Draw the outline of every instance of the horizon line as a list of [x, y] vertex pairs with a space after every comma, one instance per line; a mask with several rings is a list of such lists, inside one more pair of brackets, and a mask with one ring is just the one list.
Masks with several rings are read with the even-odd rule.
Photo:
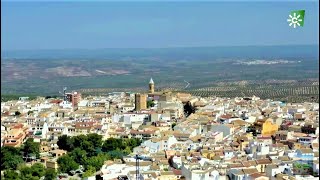
[[41, 51], [64, 50], [95, 50], [114, 49], [166, 49], [185, 48], [211, 48], [230, 47], [263, 47], [282, 46], [319, 46], [319, 44], [282, 44], [280, 45], [227, 45], [209, 46], [180, 46], [162, 47], [110, 47], [102, 48], [104, 47], [98, 48], [66, 48], [58, 49], [60, 48], [42, 49], [13, 49], [1, 50], [1, 52], [16, 51]]

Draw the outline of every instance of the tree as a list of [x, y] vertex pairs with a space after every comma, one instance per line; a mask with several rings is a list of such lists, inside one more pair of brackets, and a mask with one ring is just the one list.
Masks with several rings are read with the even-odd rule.
[[59, 171], [63, 173], [67, 173], [71, 171], [71, 170], [75, 170], [78, 169], [79, 165], [79, 164], [75, 162], [73, 158], [68, 155], [64, 155], [64, 156], [59, 157], [57, 161], [59, 166]]
[[96, 150], [97, 147], [98, 148], [102, 148], [103, 141], [102, 140], [102, 135], [99, 135], [95, 133], [90, 133], [92, 134], [88, 134], [87, 137], [88, 141], [90, 141]]
[[35, 176], [33, 176], [30, 174], [26, 175], [28, 176], [21, 177], [21, 180], [40, 180], [40, 178]]
[[21, 178], [24, 179], [28, 178], [28, 177], [32, 176], [32, 169], [24, 164], [20, 166], [19, 165], [18, 169], [20, 172]]
[[[95, 149], [95, 145], [96, 146], [101, 148], [102, 144], [102, 136], [96, 134], [92, 134], [88, 136], [84, 135], [81, 135], [73, 137], [61, 136], [61, 138], [59, 138], [58, 143], [59, 148], [61, 147], [69, 152], [74, 150], [76, 148], [80, 148], [78, 149], [82, 150], [86, 151], [88, 157], [94, 156], [97, 155], [97, 150]], [[97, 143], [97, 145], [93, 144], [96, 143]]]
[[82, 175], [83, 178], [93, 176], [94, 175], [96, 171], [94, 167], [90, 166], [89, 165], [87, 171], [85, 171]]
[[109, 138], [104, 142], [104, 143], [102, 147], [102, 150], [105, 152], [107, 152], [118, 149], [123, 149], [123, 141], [121, 139]]
[[18, 169], [20, 172], [20, 176], [22, 180], [38, 180], [45, 175], [45, 167], [40, 163], [35, 163], [35, 164], [30, 167], [29, 167], [24, 164], [19, 166]]
[[111, 158], [109, 154], [107, 153], [101, 153], [96, 156], [91, 157], [86, 160], [84, 164], [83, 164], [86, 170], [91, 166], [95, 168], [95, 171], [99, 171], [103, 165], [106, 160], [110, 160]]
[[45, 176], [46, 171], [44, 166], [40, 163], [37, 163], [33, 164], [31, 168], [32, 170], [32, 176], [35, 176], [40, 178], [44, 176]]
[[52, 180], [56, 179], [57, 175], [57, 172], [53, 169], [46, 169], [45, 174], [45, 179], [43, 180]]
[[190, 101], [189, 100], [186, 104], [185, 106], [184, 104], [184, 111], [188, 116], [193, 113], [195, 113], [195, 109], [192, 105]]
[[[96, 156], [100, 159], [103, 159], [103, 161], [110, 160], [111, 158], [109, 154], [105, 153], [101, 153]], [[99, 169], [100, 169], [100, 168], [99, 167]]]
[[133, 151], [133, 147], [134, 148], [140, 145], [142, 142], [140, 139], [136, 138], [132, 138], [124, 140], [128, 142], [126, 143], [130, 148], [131, 151]]
[[59, 136], [58, 139], [57, 145], [59, 146], [59, 149], [62, 149], [70, 152], [71, 151], [74, 149], [74, 139], [66, 135], [61, 135], [63, 136]]
[[83, 150], [87, 150], [90, 146], [94, 146], [89, 142], [88, 141], [88, 137], [85, 135], [82, 134], [74, 137], [72, 137], [73, 141], [73, 144], [74, 148], [78, 148], [77, 147], [82, 149]]
[[40, 143], [36, 142], [35, 143], [33, 138], [29, 138], [24, 144], [23, 149], [24, 155], [27, 156], [31, 154], [35, 155], [38, 159], [40, 156]]
[[86, 151], [79, 148], [75, 148], [69, 155], [79, 164], [84, 164], [87, 159], [87, 153]]
[[21, 179], [18, 173], [14, 170], [6, 170], [4, 173], [4, 179], [13, 180], [20, 180]]
[[84, 141], [80, 144], [82, 145], [78, 148], [82, 148], [81, 149], [86, 151], [88, 156], [89, 157], [98, 155], [96, 153], [96, 151], [93, 144], [89, 141]]
[[176, 123], [172, 123], [171, 127], [172, 129], [173, 130], [176, 125]]
[[13, 147], [9, 146], [3, 146], [5, 147], [1, 147], [1, 154], [2, 156], [7, 153], [11, 153], [13, 155], [21, 155], [20, 152], [20, 148]]
[[108, 153], [108, 154], [112, 160], [117, 159], [121, 159], [123, 156], [123, 152], [120, 150], [114, 150], [109, 152]]
[[19, 111], [15, 111], [15, 116], [19, 116], [21, 113]]
[[11, 147], [1, 147], [1, 169], [17, 169], [18, 165], [24, 162], [20, 152], [20, 150], [19, 148]]
[[[141, 140], [136, 138], [126, 139], [122, 139], [108, 138], [104, 143], [102, 147], [102, 149], [104, 152], [108, 152], [116, 150], [126, 150], [125, 152], [131, 152], [133, 151], [133, 148], [139, 146], [141, 144]], [[128, 150], [127, 146], [128, 147], [130, 148], [130, 151], [128, 151]], [[127, 148], [127, 150], [125, 149]]]
[[152, 107], [154, 107], [155, 104], [153, 100], [148, 100], [147, 103], [147, 108]]
[[131, 153], [132, 152], [130, 147], [128, 145], [123, 151], [122, 149], [122, 153], [125, 155], [127, 155]]
[[102, 167], [102, 166], [104, 162], [104, 160], [102, 159], [100, 159], [96, 156], [94, 156], [90, 158], [86, 161], [85, 168], [87, 170], [90, 168], [88, 167], [92, 167], [96, 170], [97, 170]]

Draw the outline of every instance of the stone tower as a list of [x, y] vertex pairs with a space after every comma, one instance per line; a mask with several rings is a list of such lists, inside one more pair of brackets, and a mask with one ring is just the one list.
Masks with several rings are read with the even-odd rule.
[[151, 78], [149, 82], [149, 93], [154, 93], [154, 82], [152, 78]]
[[142, 110], [143, 109], [147, 109], [147, 96], [146, 94], [142, 94], [139, 93], [135, 94], [135, 110], [138, 111]]

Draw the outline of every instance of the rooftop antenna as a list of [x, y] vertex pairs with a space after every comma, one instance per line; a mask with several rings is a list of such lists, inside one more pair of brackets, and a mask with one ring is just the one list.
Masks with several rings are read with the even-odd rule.
[[135, 157], [136, 159], [136, 180], [140, 180], [139, 166], [139, 160], [143, 159], [141, 158], [137, 153]]
[[63, 90], [63, 92], [59, 91], [59, 95], [60, 93], [63, 97], [63, 100], [66, 101], [66, 93], [67, 87], [64, 87]]

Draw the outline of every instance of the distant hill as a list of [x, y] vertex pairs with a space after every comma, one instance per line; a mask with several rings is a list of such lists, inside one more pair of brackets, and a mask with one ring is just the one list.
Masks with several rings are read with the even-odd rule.
[[223, 47], [202, 47], [168, 48], [155, 48], [145, 49], [141, 48], [123, 49], [112, 48], [106, 49], [76, 49], [54, 50], [23, 50], [1, 51], [1, 59], [55, 59], [57, 60], [62, 59], [136, 59], [148, 59], [177, 60], [175, 59], [184, 60], [199, 60], [197, 59], [207, 60], [215, 58], [295, 58], [299, 57], [312, 58], [318, 58], [319, 50], [319, 45], [288, 45], [286, 46], [245, 46]]
[[[253, 87], [260, 93], [262, 85], [267, 87], [266, 92], [271, 92], [269, 85], [275, 87], [284, 86], [283, 88], [291, 87], [290, 91], [305, 82], [307, 83], [302, 86], [308, 88], [302, 92], [313, 97], [316, 91], [315, 86], [318, 82], [319, 74], [319, 68], [318, 45], [301, 45], [299, 46], [258, 46], [236, 47], [213, 47], [179, 48], [139, 49], [114, 49], [78, 50], [50, 50], [28, 51], [2, 51], [1, 70], [1, 93], [10, 94], [25, 94], [50, 95], [57, 92], [66, 86], [71, 90], [83, 89], [92, 92], [99, 88], [101, 89], [96, 91], [114, 90], [118, 91], [125, 90], [131, 91], [140, 90], [146, 90], [149, 79], [153, 77], [157, 88], [165, 88], [191, 91], [208, 87], [213, 88], [219, 86], [218, 90], [223, 95], [226, 87], [235, 91], [233, 95], [243, 94], [238, 87], [244, 88], [242, 92], [256, 92]], [[185, 90], [186, 82], [190, 83]]]

